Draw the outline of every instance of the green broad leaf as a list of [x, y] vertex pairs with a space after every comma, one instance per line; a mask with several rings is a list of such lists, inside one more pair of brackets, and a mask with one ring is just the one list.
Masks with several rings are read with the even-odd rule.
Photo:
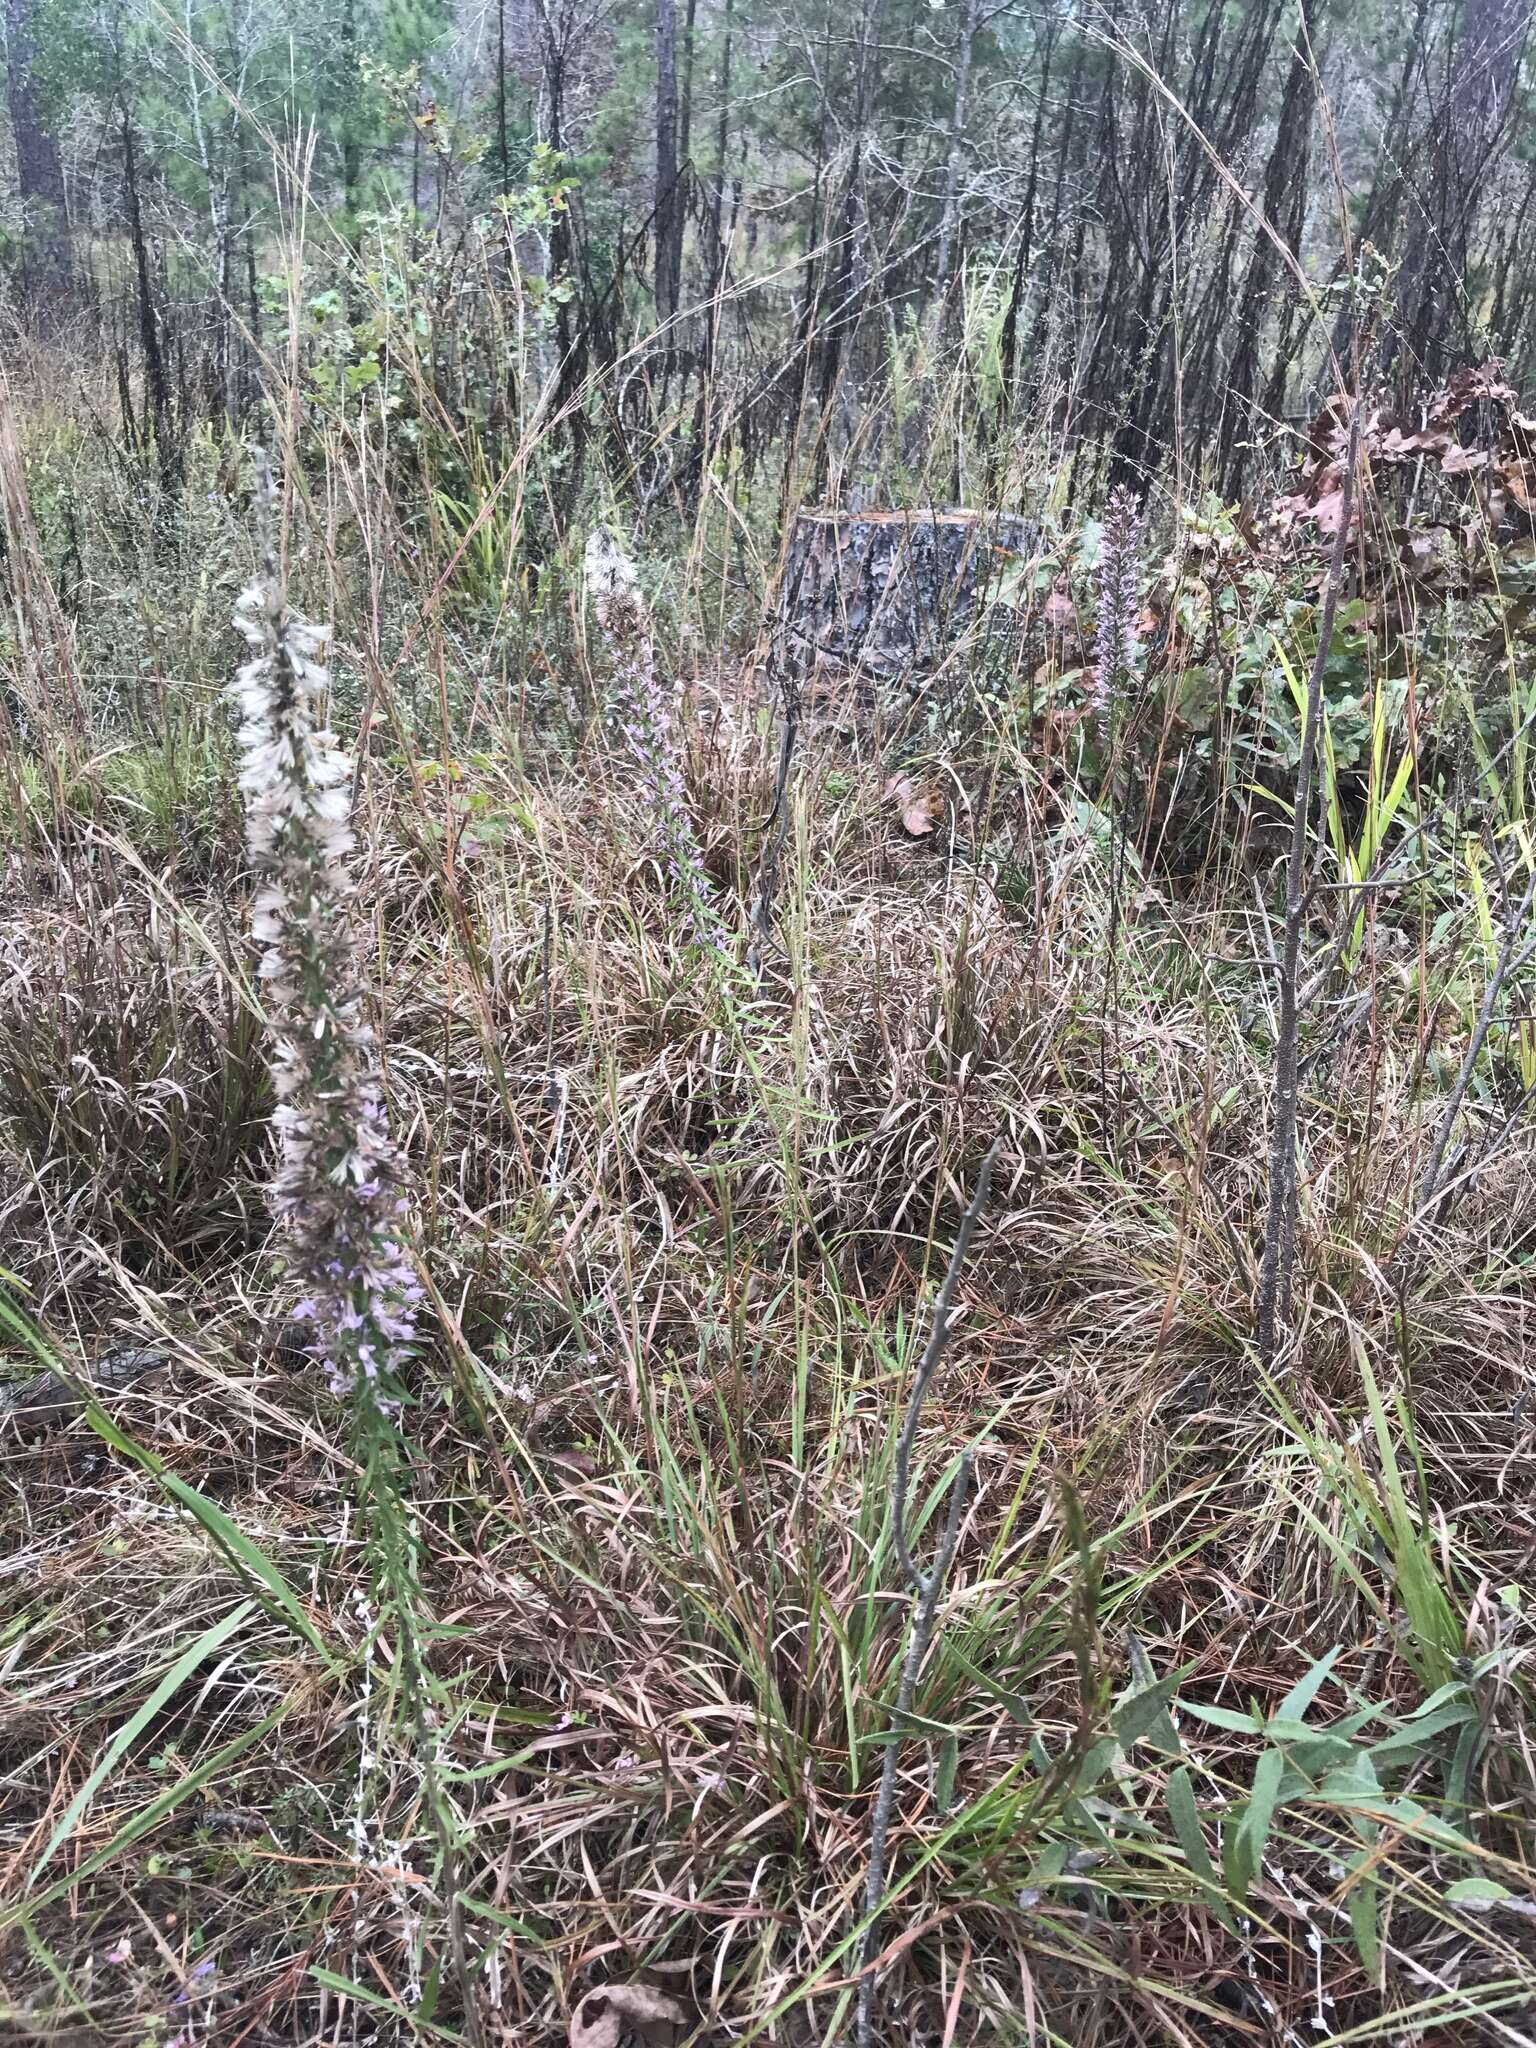
[[1476, 1718], [1476, 1709], [1467, 1701], [1440, 1709], [1434, 1714], [1410, 1721], [1394, 1732], [1370, 1744], [1370, 1755], [1377, 1757], [1419, 1753], [1429, 1746], [1434, 1736], [1449, 1728], [1461, 1726]]
[[1064, 1872], [1069, 1852], [1069, 1845], [1065, 1843], [1053, 1843], [1045, 1849], [1031, 1870], [1025, 1882], [1025, 1890], [1042, 1890], [1061, 1877]]
[[1278, 1804], [1285, 1767], [1283, 1753], [1269, 1748], [1261, 1755], [1255, 1770], [1253, 1789], [1235, 1829], [1229, 1876], [1237, 1880], [1231, 1888], [1241, 1904], [1260, 1866]]
[[1245, 1864], [1245, 1844], [1242, 1830], [1246, 1812], [1246, 1804], [1235, 1807], [1224, 1819], [1221, 1829], [1222, 1878], [1227, 1893], [1240, 1905], [1245, 1902], [1251, 1875]]
[[1265, 1723], [1261, 1717], [1252, 1713], [1243, 1713], [1219, 1707], [1179, 1701], [1180, 1711], [1218, 1728], [1240, 1733], [1259, 1734], [1265, 1732]]
[[1313, 1726], [1302, 1720], [1289, 1718], [1273, 1718], [1266, 1724], [1265, 1734], [1272, 1743], [1279, 1745], [1287, 1745], [1328, 1740], [1332, 1734], [1330, 1730]]
[[1097, 1785], [1109, 1769], [1120, 1749], [1118, 1741], [1112, 1737], [1106, 1737], [1093, 1744], [1082, 1757], [1072, 1783], [1072, 1796], [1081, 1799]]
[[1005, 1688], [982, 1671], [959, 1649], [952, 1646], [946, 1652], [985, 1693], [1003, 1707], [1014, 1721], [1026, 1729], [1033, 1729], [1037, 1718], [1022, 1695]]
[[1357, 1751], [1346, 1763], [1327, 1772], [1317, 1786], [1316, 1798], [1348, 1802], [1380, 1800], [1381, 1785], [1368, 1751]]
[[1404, 1798], [1377, 1798], [1371, 1805], [1369, 1817], [1400, 1828], [1419, 1840], [1470, 1855], [1477, 1855], [1477, 1845], [1469, 1837], [1427, 1810], [1415, 1800]]
[[1191, 1776], [1187, 1766], [1181, 1765], [1169, 1775], [1166, 1792], [1169, 1814], [1176, 1838], [1192, 1871], [1215, 1889], [1217, 1885], [1216, 1873], [1201, 1828]]
[[1439, 1687], [1419, 1704], [1406, 1719], [1409, 1724], [1450, 1702], [1464, 1700], [1466, 1696], [1466, 1686], [1462, 1680], [1455, 1679]]
[[901, 1731], [940, 1740], [954, 1738], [958, 1732], [954, 1724], [929, 1718], [910, 1708], [896, 1716], [900, 1723]]
[[1129, 1692], [1111, 1712], [1111, 1727], [1121, 1746], [1127, 1750], [1143, 1739], [1163, 1754], [1175, 1756], [1182, 1754], [1182, 1746], [1167, 1706], [1177, 1690], [1182, 1674], [1176, 1675], [1141, 1686]]
[[422, 1992], [415, 2017], [420, 2022], [428, 2022], [434, 2017], [441, 1991], [442, 1971], [442, 1959], [433, 1965], [423, 1983]]
[[1351, 1859], [1350, 1870], [1357, 1873], [1348, 1889], [1346, 1903], [1351, 1929], [1362, 1966], [1374, 1979], [1378, 1972], [1380, 1960], [1379, 1921], [1379, 1887], [1373, 1872], [1367, 1868], [1365, 1859], [1369, 1852], [1362, 1852], [1361, 1856]]
[[1356, 1745], [1347, 1740], [1330, 1735], [1313, 1733], [1304, 1740], [1285, 1744], [1287, 1757], [1296, 1770], [1313, 1780], [1321, 1773], [1347, 1764], [1356, 1752]]
[[1271, 1719], [1271, 1728], [1278, 1722], [1300, 1721], [1326, 1681], [1341, 1652], [1337, 1645], [1313, 1664], [1308, 1671], [1283, 1698]]
[[1463, 1727], [1446, 1773], [1445, 1792], [1448, 1804], [1455, 1810], [1464, 1810], [1467, 1806], [1471, 1775], [1481, 1754], [1485, 1739], [1485, 1732], [1480, 1721], [1473, 1719]]
[[1508, 1888], [1491, 1880], [1480, 1878], [1469, 1878], [1452, 1883], [1444, 1895], [1446, 1903], [1471, 1906], [1489, 1906], [1516, 1897]]
[[959, 1753], [957, 1736], [951, 1734], [945, 1738], [940, 1747], [934, 1786], [934, 1806], [939, 1815], [947, 1815], [953, 1805]]

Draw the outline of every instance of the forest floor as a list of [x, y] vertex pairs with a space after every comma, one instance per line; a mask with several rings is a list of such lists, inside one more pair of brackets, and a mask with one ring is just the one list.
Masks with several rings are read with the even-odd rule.
[[[1426, 1002], [1426, 927], [1372, 923], [1361, 1027], [1315, 1040], [1304, 1076], [1302, 1224], [1292, 1344], [1268, 1377], [1252, 1348], [1274, 1074], [1273, 861], [1235, 862], [1199, 889], [1139, 873], [1117, 896], [1113, 835], [1082, 786], [1012, 733], [874, 752], [833, 714], [803, 732], [762, 981], [740, 965], [778, 745], [762, 679], [712, 666], [687, 693], [686, 792], [728, 943], [702, 948], [677, 910], [644, 787], [595, 722], [577, 749], [375, 747], [359, 788], [362, 948], [392, 1123], [409, 1156], [427, 1318], [402, 1425], [433, 1689], [407, 1698], [357, 1449], [324, 1382], [289, 1343], [281, 1267], [264, 1206], [270, 1098], [229, 739], [217, 706], [223, 590], [197, 598], [210, 648], [197, 718], [150, 739], [11, 745], [0, 907], [0, 1201], [15, 1383], [49, 1360], [101, 1379], [99, 1411], [7, 1420], [3, 1484], [3, 2016], [15, 2039], [109, 2044], [475, 2041], [590, 2048], [849, 2038], [876, 1784], [898, 1746], [873, 2038], [908, 2043], [1526, 2042], [1536, 2036], [1536, 1758], [1530, 1743], [1534, 1145], [1518, 1133], [1446, 1221], [1408, 1225], [1439, 1095], [1420, 1086], [1428, 1039], [1455, 1065], [1467, 1024]], [[993, 1141], [1001, 1146], [914, 1451], [913, 1543], [930, 1556], [960, 1452], [975, 1469], [911, 1712], [892, 1716], [912, 1606], [891, 1542], [895, 1438], [960, 1216]], [[153, 1353], [106, 1392], [124, 1345]]]

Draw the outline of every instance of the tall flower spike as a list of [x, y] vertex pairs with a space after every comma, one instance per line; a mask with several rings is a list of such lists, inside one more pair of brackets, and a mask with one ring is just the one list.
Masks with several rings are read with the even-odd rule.
[[260, 880], [252, 915], [271, 1027], [279, 1159], [268, 1196], [286, 1240], [289, 1270], [304, 1295], [294, 1314], [314, 1331], [310, 1352], [325, 1365], [334, 1392], [377, 1387], [407, 1355], [421, 1292], [407, 1256], [407, 1209], [401, 1160], [389, 1137], [371, 1031], [366, 1024], [355, 937], [349, 761], [322, 720], [328, 675], [321, 659], [329, 634], [291, 614], [274, 542], [274, 490], [266, 458], [257, 455], [260, 573], [238, 603], [234, 624], [252, 651], [232, 685], [241, 713], [241, 785], [246, 807], [248, 849]]
[[589, 537], [583, 559], [587, 592], [612, 659], [617, 686], [620, 727], [639, 766], [664, 840], [669, 875], [687, 907], [694, 937], [702, 943], [719, 942], [720, 924], [686, 798], [681, 749], [669, 694], [657, 673], [651, 617], [632, 564], [609, 534], [598, 528]]
[[1120, 486], [1111, 493], [1102, 531], [1096, 580], [1097, 626], [1092, 697], [1101, 755], [1107, 766], [1116, 722], [1115, 715], [1135, 671], [1138, 641], [1138, 587], [1142, 509], [1131, 491]]

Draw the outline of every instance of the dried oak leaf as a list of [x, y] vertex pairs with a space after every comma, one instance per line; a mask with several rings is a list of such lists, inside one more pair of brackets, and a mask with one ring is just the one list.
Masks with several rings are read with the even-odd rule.
[[1529, 514], [1536, 510], [1536, 463], [1516, 457], [1508, 457], [1500, 466], [1500, 474], [1510, 493], [1522, 510]]
[[1377, 452], [1380, 458], [1393, 462], [1408, 461], [1421, 455], [1444, 456], [1453, 445], [1450, 434], [1444, 431], [1403, 429], [1394, 425], [1383, 437]]
[[943, 809], [943, 799], [934, 793], [921, 789], [906, 776], [894, 775], [885, 785], [884, 796], [899, 808], [902, 825], [907, 834], [914, 837], [925, 837], [932, 833]]
[[1320, 496], [1311, 509], [1311, 516], [1323, 533], [1336, 533], [1343, 519], [1345, 504], [1345, 496], [1342, 482], [1337, 487]]
[[640, 1983], [615, 1983], [587, 1992], [573, 2013], [569, 2033], [569, 2048], [630, 2048], [631, 2041], [639, 2048], [673, 2048], [687, 2027], [684, 2009], [678, 2000], [664, 1992]]

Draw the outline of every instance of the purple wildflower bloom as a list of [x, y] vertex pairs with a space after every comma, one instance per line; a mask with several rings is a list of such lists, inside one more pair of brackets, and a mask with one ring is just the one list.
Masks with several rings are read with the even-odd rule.
[[338, 1393], [376, 1382], [407, 1355], [421, 1292], [406, 1250], [408, 1218], [402, 1163], [388, 1132], [371, 1032], [365, 1019], [355, 937], [350, 810], [351, 765], [321, 717], [328, 677], [320, 658], [328, 633], [293, 616], [270, 541], [271, 483], [263, 468], [260, 507], [267, 530], [259, 579], [240, 601], [235, 624], [253, 651], [232, 686], [244, 716], [240, 736], [249, 851], [260, 878], [252, 929], [264, 949], [259, 967], [275, 1039], [273, 1063], [279, 1160], [268, 1194], [287, 1242], [289, 1270], [304, 1296], [294, 1313], [314, 1327], [312, 1350]]
[[649, 610], [629, 560], [606, 532], [598, 529], [588, 539], [584, 562], [586, 586], [613, 662], [619, 692], [618, 725], [640, 769], [664, 844], [668, 875], [687, 908], [694, 938], [703, 944], [719, 944], [720, 922], [687, 801], [680, 745], [670, 693], [658, 675]]
[[1108, 761], [1116, 709], [1135, 670], [1138, 642], [1138, 588], [1141, 506], [1131, 491], [1121, 486], [1111, 493], [1102, 531], [1096, 580], [1097, 628], [1092, 698], [1102, 756]]

